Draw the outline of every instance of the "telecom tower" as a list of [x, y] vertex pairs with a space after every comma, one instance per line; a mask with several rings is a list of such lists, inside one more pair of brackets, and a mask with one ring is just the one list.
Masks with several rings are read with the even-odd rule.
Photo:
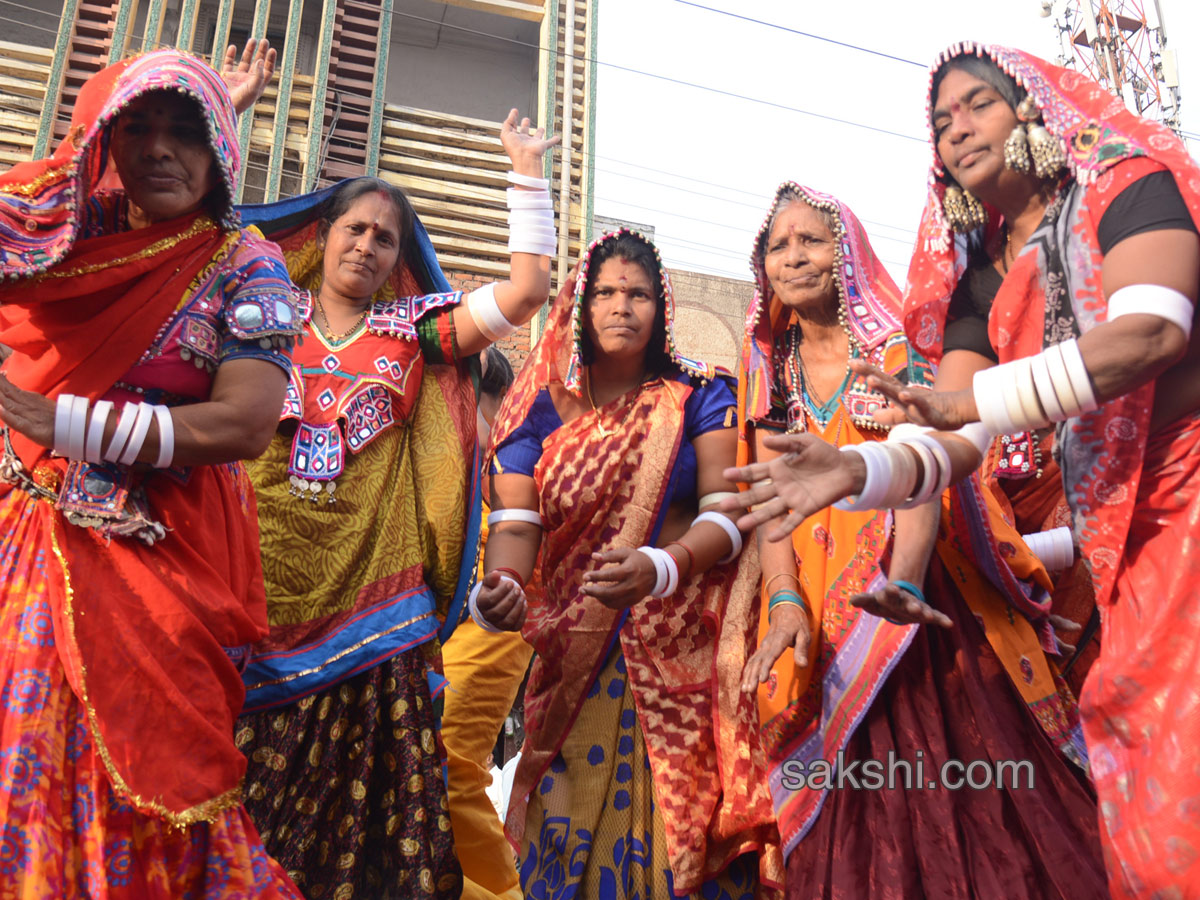
[[1179, 111], [1180, 97], [1176, 53], [1166, 47], [1167, 38], [1160, 0], [1042, 0], [1042, 16], [1052, 17], [1059, 32], [1062, 52], [1056, 64], [1077, 68], [1122, 98], [1128, 108], [1142, 116], [1157, 119], [1178, 133], [1181, 126]]

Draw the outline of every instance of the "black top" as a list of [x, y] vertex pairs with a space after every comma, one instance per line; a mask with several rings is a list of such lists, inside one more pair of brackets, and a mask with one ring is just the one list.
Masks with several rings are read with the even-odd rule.
[[[1171, 174], [1165, 171], [1150, 173], [1129, 185], [1114, 199], [1102, 217], [1097, 229], [1098, 242], [1102, 254], [1106, 255], [1120, 241], [1137, 234], [1158, 230], [1177, 229], [1196, 231], [1192, 218]], [[970, 350], [998, 363], [998, 357], [988, 338], [988, 318], [992, 303], [1004, 279], [988, 258], [972, 262], [960, 280], [951, 298], [943, 342], [943, 353], [953, 350]]]

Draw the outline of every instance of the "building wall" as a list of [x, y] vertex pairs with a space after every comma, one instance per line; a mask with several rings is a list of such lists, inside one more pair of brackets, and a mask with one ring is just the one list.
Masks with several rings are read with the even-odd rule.
[[676, 340], [679, 351], [687, 357], [722, 366], [734, 372], [740, 355], [746, 311], [753, 294], [753, 284], [747, 281], [679, 270], [669, 270], [676, 302]]
[[2, 23], [3, 40], [7, 42], [45, 48], [54, 47], [60, 20], [64, 7], [64, 0], [21, 0], [20, 4], [0, 4], [0, 23]]
[[432, 109], [455, 115], [498, 121], [503, 120], [511, 107], [518, 107], [522, 114], [536, 120], [537, 100], [539, 25], [535, 23], [424, 0], [399, 0], [394, 7], [385, 99], [389, 103]]

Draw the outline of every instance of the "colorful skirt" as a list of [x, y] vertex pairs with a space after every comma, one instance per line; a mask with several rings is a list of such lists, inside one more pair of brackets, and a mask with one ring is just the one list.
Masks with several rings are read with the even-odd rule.
[[459, 898], [463, 878], [454, 850], [436, 719], [427, 681], [425, 655], [419, 647], [397, 655], [360, 674], [288, 706], [247, 715], [239, 719], [235, 742], [250, 761], [246, 781], [246, 806], [262, 833], [264, 843], [310, 900], [333, 900], [344, 897], [398, 900], [417, 898]]
[[227, 809], [214, 820], [179, 829], [136, 811], [113, 790], [89, 729], [85, 712], [72, 691], [57, 650], [47, 589], [48, 550], [28, 533], [28, 497], [14, 490], [0, 501], [0, 572], [0, 785], [0, 900], [63, 900], [67, 898], [104, 898], [108, 900], [199, 897], [209, 900], [302, 899], [264, 847], [243, 806]]
[[[614, 648], [605, 667], [598, 675], [561, 750], [530, 798], [518, 869], [524, 896], [548, 900], [599, 898], [619, 900], [668, 900], [674, 896], [672, 875], [666, 853], [663, 822], [657, 808], [649, 759], [640, 728], [620, 646]], [[710, 900], [754, 900], [758, 886], [758, 860], [748, 854], [738, 858], [720, 877], [706, 882], [694, 897]]]
[[1103, 639], [1099, 660], [1093, 665], [1081, 698], [1081, 713], [1100, 802], [1112, 898], [1187, 898], [1200, 896], [1200, 605], [1200, 416], [1151, 437], [1143, 462], [1143, 474], [1111, 606], [1102, 610]]
[[[1096, 805], [1081, 773], [1051, 746], [986, 639], [979, 624], [958, 598], [955, 586], [936, 557], [931, 562], [926, 591], [931, 603], [953, 619], [953, 629], [922, 625], [845, 748], [846, 768], [877, 759], [895, 780], [879, 789], [857, 788], [848, 782], [830, 791], [814, 825], [788, 858], [787, 896], [799, 900], [850, 898], [857, 900], [900, 900], [917, 897], [969, 900], [984, 898], [1083, 900], [1107, 898], [1099, 841]], [[947, 761], [982, 762], [994, 776], [1006, 771], [1004, 787], [948, 789], [968, 773]], [[1006, 761], [1031, 762], [1032, 783], [994, 764]], [[973, 766], [972, 785], [986, 781], [983, 767]]]

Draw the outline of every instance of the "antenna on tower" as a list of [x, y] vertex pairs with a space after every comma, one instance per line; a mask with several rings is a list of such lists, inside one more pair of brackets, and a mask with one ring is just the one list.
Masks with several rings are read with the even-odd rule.
[[1062, 51], [1055, 63], [1075, 68], [1097, 81], [1123, 100], [1130, 110], [1144, 117], [1156, 119], [1180, 133], [1178, 61], [1174, 50], [1166, 48], [1166, 33], [1160, 0], [1041, 0], [1042, 16], [1052, 18], [1059, 35]]

